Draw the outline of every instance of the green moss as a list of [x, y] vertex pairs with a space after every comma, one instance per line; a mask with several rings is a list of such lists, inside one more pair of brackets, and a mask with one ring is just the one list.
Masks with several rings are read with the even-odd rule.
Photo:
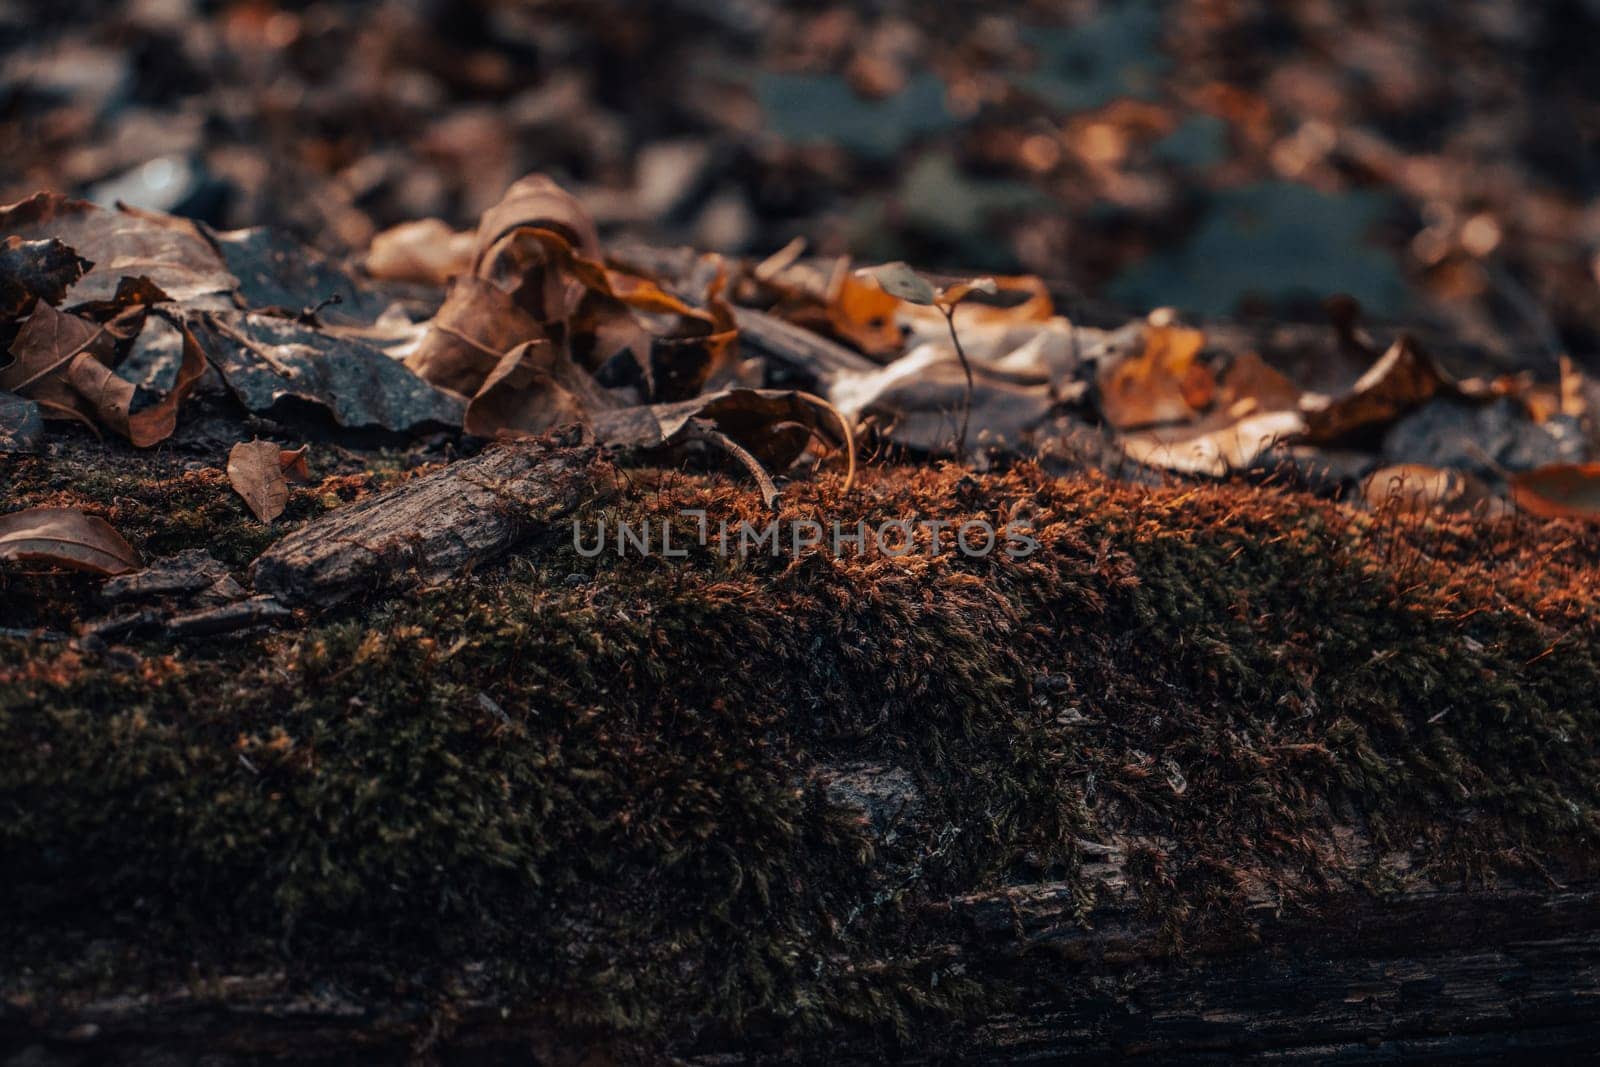
[[[146, 968], [233, 967], [254, 959], [386, 998], [407, 990], [447, 1004], [463, 988], [576, 1025], [672, 1038], [691, 1020], [804, 1034], [857, 1022], [904, 1033], [1008, 995], [961, 976], [918, 916], [923, 905], [1019, 879], [1058, 878], [1079, 885], [1078, 840], [1144, 839], [1126, 864], [1133, 890], [1177, 946], [1204, 924], [1237, 920], [1246, 881], [1276, 889], [1288, 907], [1314, 907], [1333, 828], [1359, 824], [1384, 848], [1415, 849], [1435, 877], [1580, 863], [1596, 844], [1600, 762], [1587, 740], [1600, 724], [1592, 531], [1370, 520], [1313, 498], [1238, 488], [1140, 490], [1095, 479], [1053, 480], [1029, 468], [977, 478], [949, 471], [876, 470], [846, 499], [830, 476], [790, 488], [785, 517], [1032, 519], [1043, 548], [1031, 558], [763, 556], [729, 560], [698, 546], [683, 560], [579, 555], [560, 529], [497, 570], [283, 633], [177, 651], [145, 646], [140, 663], [0, 639], [0, 864], [10, 871], [0, 908], [26, 932], [5, 971], [65, 958], [85, 938], [113, 938]], [[863, 760], [908, 770], [924, 796], [923, 830], [883, 843], [818, 784], [818, 768]], [[711, 479], [637, 473], [615, 516], [636, 521], [704, 507], [712, 517], [764, 521], [755, 494]]]

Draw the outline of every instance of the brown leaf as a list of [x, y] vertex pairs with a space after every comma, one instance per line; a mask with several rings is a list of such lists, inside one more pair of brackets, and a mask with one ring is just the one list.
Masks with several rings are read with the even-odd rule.
[[1120, 360], [1103, 367], [1098, 376], [1100, 408], [1107, 422], [1122, 430], [1190, 420], [1209, 403], [1215, 386], [1209, 370], [1196, 361], [1206, 342], [1203, 331], [1171, 325], [1149, 325], [1141, 355]]
[[182, 360], [173, 389], [158, 396], [115, 374], [111, 366], [113, 324], [146, 317], [143, 306], [131, 308], [112, 324], [98, 325], [40, 302], [12, 344], [13, 363], [0, 371], [0, 386], [39, 401], [49, 417], [68, 417], [110, 428], [138, 447], [147, 447], [167, 438], [175, 430], [178, 407], [205, 372], [205, 356], [190, 332], [157, 316], [145, 324], [152, 335], [166, 330], [181, 338]]
[[575, 366], [562, 348], [545, 339], [526, 342], [508, 351], [467, 405], [464, 422], [466, 432], [480, 436], [535, 435], [565, 424], [577, 423], [588, 424], [590, 412], [617, 406], [582, 368]]
[[1256, 352], [1247, 352], [1231, 361], [1218, 382], [1215, 400], [1219, 410], [1236, 419], [1263, 412], [1297, 409], [1302, 394], [1300, 389], [1284, 375], [1269, 365]]
[[307, 462], [306, 455], [309, 445], [303, 445], [297, 450], [282, 450], [279, 454], [279, 465], [286, 478], [301, 482], [309, 482], [312, 477]]
[[444, 286], [455, 276], [472, 272], [477, 242], [476, 233], [455, 231], [438, 218], [428, 218], [399, 224], [374, 235], [362, 265], [368, 276], [376, 279]]
[[492, 264], [487, 262], [496, 245], [519, 229], [542, 229], [560, 233], [585, 259], [599, 260], [602, 254], [598, 236], [591, 218], [578, 200], [546, 175], [530, 174], [513, 183], [501, 200], [481, 216], [476, 237], [475, 272], [486, 277]]
[[525, 342], [544, 337], [544, 328], [538, 320], [517, 304], [512, 295], [493, 283], [473, 275], [461, 275], [454, 280], [444, 302], [416, 350], [407, 357], [404, 364], [425, 381], [463, 397], [475, 395], [506, 353]]
[[[592, 417], [593, 432], [601, 443], [645, 451], [671, 446], [677, 442], [693, 420], [704, 420], [775, 470], [784, 469], [800, 455], [811, 436], [846, 447], [854, 472], [853, 443], [848, 427], [835, 410], [817, 398], [796, 391], [735, 389], [705, 395], [678, 403], [628, 407], [595, 413]], [[798, 426], [805, 432], [793, 435], [784, 428]]]
[[1522, 511], [1545, 518], [1570, 518], [1591, 519], [1600, 518], [1600, 463], [1552, 465], [1513, 475], [1511, 481], [1513, 500]]
[[269, 524], [285, 510], [288, 498], [288, 486], [280, 459], [281, 450], [274, 442], [257, 440], [235, 444], [230, 452], [227, 465], [227, 474], [231, 484], [259, 520]]
[[1307, 423], [1305, 440], [1315, 443], [1330, 443], [1364, 430], [1384, 426], [1444, 389], [1453, 389], [1454, 384], [1414, 339], [1403, 333], [1382, 357], [1365, 372], [1348, 393], [1336, 398], [1306, 398], [1301, 402]]
[[1399, 464], [1378, 469], [1366, 478], [1362, 486], [1363, 499], [1368, 509], [1377, 512], [1408, 514], [1424, 514], [1432, 510], [1468, 511], [1482, 503], [1494, 499], [1487, 487], [1470, 475], [1464, 472], [1420, 464]]
[[212, 245], [191, 220], [130, 208], [107, 210], [93, 204], [50, 193], [40, 193], [26, 200], [0, 208], [0, 232], [30, 240], [57, 238], [94, 265], [70, 290], [71, 302], [111, 301], [123, 277], [142, 275], [176, 301], [192, 307], [231, 308], [231, 292], [239, 286]]
[[61, 304], [68, 289], [94, 265], [59, 240], [52, 238], [29, 241], [12, 235], [0, 247], [0, 322], [16, 320], [28, 314], [39, 299], [51, 304]]
[[108, 351], [109, 345], [101, 344], [105, 331], [104, 327], [79, 316], [62, 312], [41, 302], [23, 324], [10, 348], [13, 361], [0, 370], [0, 388], [28, 395], [29, 390], [61, 374], [75, 357], [95, 346]]
[[137, 552], [105, 521], [72, 508], [36, 507], [0, 516], [0, 559], [39, 561], [108, 576], [137, 570], [141, 564]]

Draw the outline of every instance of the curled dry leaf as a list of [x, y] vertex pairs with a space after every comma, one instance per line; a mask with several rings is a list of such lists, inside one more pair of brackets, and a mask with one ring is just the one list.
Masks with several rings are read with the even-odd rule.
[[274, 442], [257, 440], [235, 444], [229, 454], [226, 470], [230, 483], [258, 519], [269, 524], [282, 513], [287, 505], [288, 488], [281, 457], [285, 453]]
[[[190, 394], [205, 370], [206, 358], [191, 333], [161, 317], [146, 317], [144, 305], [133, 305], [106, 324], [97, 324], [80, 316], [59, 311], [41, 301], [23, 325], [11, 347], [13, 362], [0, 370], [0, 387], [37, 401], [47, 417], [68, 418], [111, 429], [138, 447], [147, 447], [168, 438], [175, 429], [179, 404]], [[138, 323], [128, 329], [152, 336], [166, 331], [181, 349], [181, 359], [175, 383], [165, 394], [157, 394], [115, 374], [112, 364], [118, 327], [127, 323]]]
[[1369, 368], [1346, 394], [1334, 398], [1306, 397], [1301, 405], [1307, 420], [1306, 440], [1315, 443], [1331, 443], [1362, 431], [1385, 425], [1444, 390], [1453, 388], [1454, 383], [1412, 337], [1402, 334], [1379, 360]]
[[692, 422], [703, 422], [738, 444], [770, 469], [784, 469], [794, 462], [813, 438], [845, 447], [848, 466], [846, 488], [853, 482], [855, 462], [854, 441], [849, 423], [831, 404], [808, 394], [785, 390], [731, 389], [676, 403], [620, 408], [593, 414], [591, 426], [597, 440], [609, 446], [647, 452], [678, 445]]
[[72, 508], [36, 507], [0, 516], [0, 559], [43, 562], [107, 576], [123, 574], [139, 569], [141, 565], [138, 554], [108, 522]]
[[591, 412], [617, 406], [582, 368], [576, 367], [562, 346], [541, 339], [520, 344], [506, 353], [465, 408], [464, 430], [480, 436], [515, 435], [536, 435], [569, 423], [587, 423]]
[[1545, 518], [1576, 518], [1590, 520], [1600, 518], [1600, 463], [1552, 465], [1514, 475], [1511, 479], [1512, 498], [1521, 511]]
[[1141, 354], [1105, 363], [1098, 373], [1098, 395], [1102, 414], [1108, 423], [1120, 430], [1191, 420], [1212, 402], [1215, 384], [1210, 371], [1197, 360], [1205, 344], [1205, 335], [1201, 330], [1155, 323], [1147, 327]]

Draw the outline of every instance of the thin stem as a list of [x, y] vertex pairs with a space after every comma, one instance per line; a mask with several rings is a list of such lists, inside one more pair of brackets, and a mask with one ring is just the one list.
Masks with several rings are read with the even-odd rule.
[[965, 392], [963, 402], [962, 420], [956, 447], [956, 454], [958, 461], [965, 458], [967, 440], [974, 387], [974, 377], [970, 363], [960, 342], [953, 320], [957, 304], [941, 305], [940, 309], [945, 316], [951, 339], [965, 375]]

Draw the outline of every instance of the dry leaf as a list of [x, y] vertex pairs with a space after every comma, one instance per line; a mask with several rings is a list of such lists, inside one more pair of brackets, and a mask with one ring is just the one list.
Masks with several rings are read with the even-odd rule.
[[226, 469], [230, 483], [259, 520], [269, 524], [284, 511], [288, 500], [288, 487], [280, 457], [283, 451], [274, 442], [257, 440], [235, 444], [230, 452]]
[[473, 397], [507, 352], [523, 343], [545, 336], [541, 322], [517, 304], [512, 295], [493, 283], [471, 274], [457, 277], [418, 348], [406, 358], [405, 365], [425, 381], [463, 397]]
[[470, 273], [476, 254], [477, 236], [471, 231], [456, 232], [440, 219], [429, 218], [402, 223], [380, 232], [372, 238], [362, 265], [367, 275], [375, 279], [444, 286], [455, 276]]
[[312, 478], [306, 457], [309, 445], [303, 445], [297, 450], [282, 450], [279, 454], [279, 465], [286, 478], [300, 482], [309, 482]]
[[0, 208], [0, 232], [30, 240], [56, 238], [94, 265], [70, 288], [70, 302], [112, 301], [123, 277], [144, 276], [173, 300], [190, 307], [231, 308], [231, 294], [239, 284], [212, 245], [191, 220], [130, 208], [107, 210], [93, 204], [50, 193], [40, 193], [23, 201]]
[[1249, 468], [1276, 445], [1294, 437], [1304, 429], [1304, 421], [1297, 411], [1277, 411], [1253, 416], [1209, 430], [1200, 430], [1193, 426], [1170, 427], [1127, 435], [1120, 442], [1123, 451], [1131, 459], [1144, 465], [1189, 474], [1223, 477], [1232, 472]]
[[1493, 498], [1487, 487], [1471, 476], [1463, 472], [1420, 464], [1400, 464], [1382, 468], [1369, 475], [1362, 485], [1363, 499], [1368, 509], [1379, 512], [1409, 514], [1424, 514], [1434, 509], [1465, 511]]
[[36, 507], [0, 516], [0, 559], [44, 562], [107, 576], [135, 571], [142, 565], [137, 552], [105, 521], [72, 508]]
[[53, 305], [62, 303], [68, 289], [94, 265], [59, 240], [51, 238], [28, 241], [12, 235], [0, 247], [0, 322], [16, 320], [28, 314], [39, 300]]
[[1514, 475], [1511, 479], [1512, 498], [1521, 511], [1545, 518], [1572, 518], [1589, 519], [1600, 518], [1600, 463], [1552, 465]]
[[466, 407], [464, 430], [480, 436], [515, 435], [535, 435], [568, 423], [588, 423], [590, 412], [617, 406], [582, 368], [575, 366], [562, 348], [545, 339], [522, 344], [507, 352]]
[[1381, 358], [1359, 379], [1348, 393], [1337, 398], [1307, 397], [1301, 402], [1307, 423], [1306, 440], [1315, 443], [1330, 443], [1364, 430], [1386, 425], [1444, 389], [1453, 389], [1454, 384], [1425, 351], [1408, 335], [1401, 335]]
[[1210, 403], [1215, 385], [1209, 370], [1196, 361], [1206, 342], [1203, 331], [1171, 325], [1149, 325], [1141, 355], [1119, 360], [1103, 367], [1098, 376], [1100, 408], [1108, 424], [1123, 430], [1189, 420]]

